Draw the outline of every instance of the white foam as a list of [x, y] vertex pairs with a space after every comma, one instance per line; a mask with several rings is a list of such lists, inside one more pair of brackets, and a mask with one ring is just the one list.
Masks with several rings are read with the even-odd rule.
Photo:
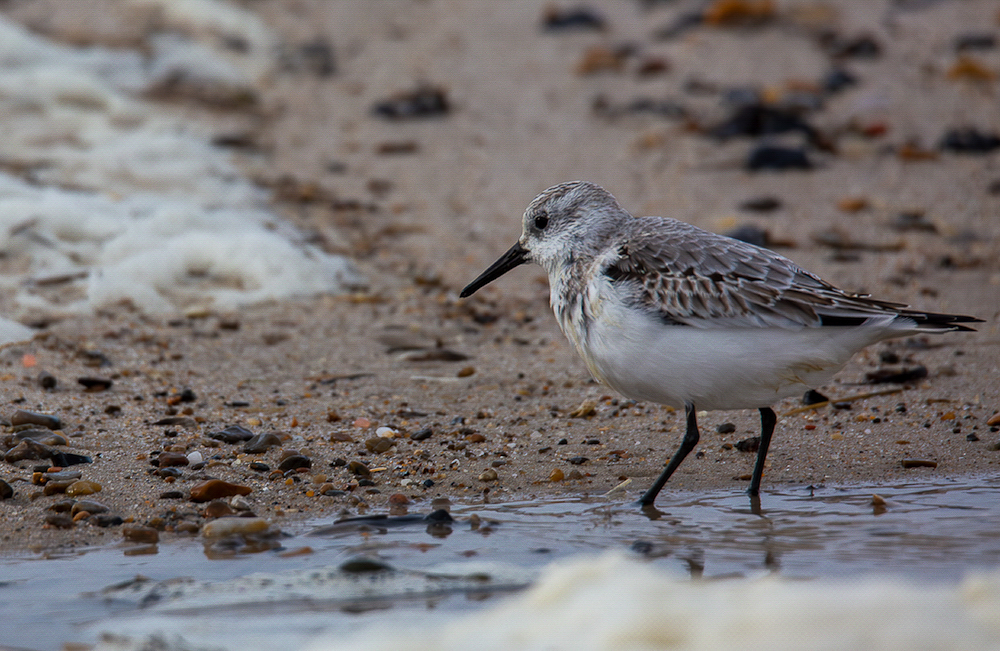
[[[136, 4], [158, 5], [172, 23], [191, 27], [193, 35], [163, 34], [153, 39], [153, 56], [147, 60], [137, 53], [99, 48], [74, 48], [51, 43], [0, 17], [0, 112], [5, 118], [5, 137], [0, 140], [0, 162], [17, 176], [0, 172], [0, 251], [5, 255], [0, 272], [0, 287], [14, 293], [20, 311], [86, 312], [124, 301], [146, 312], [166, 312], [196, 308], [231, 310], [249, 303], [337, 291], [363, 282], [346, 258], [327, 254], [310, 244], [268, 208], [266, 193], [243, 176], [226, 151], [210, 144], [208, 133], [137, 97], [135, 93], [183, 70], [192, 79], [222, 84], [250, 84], [273, 59], [276, 39], [255, 15], [219, 0], [172, 1], [130, 0]], [[253, 55], [230, 53], [210, 36], [244, 39]], [[58, 275], [62, 282], [45, 283]]]
[[332, 635], [307, 647], [310, 651], [405, 649], [413, 651], [528, 650], [616, 651], [657, 649], [688, 650], [807, 651], [865, 649], [872, 651], [953, 650], [975, 651], [1000, 648], [1000, 574], [984, 575], [968, 579], [958, 586], [939, 585], [923, 586], [887, 579], [794, 581], [775, 577], [753, 580], [692, 581], [675, 577], [645, 563], [616, 554], [550, 565], [533, 588], [495, 607], [450, 621], [404, 631], [388, 631], [384, 622], [350, 637]]

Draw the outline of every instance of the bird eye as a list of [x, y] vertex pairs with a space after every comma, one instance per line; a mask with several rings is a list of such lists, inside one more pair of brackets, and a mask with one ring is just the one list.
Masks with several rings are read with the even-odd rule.
[[534, 225], [536, 229], [540, 230], [544, 230], [547, 226], [549, 221], [548, 217], [544, 212], [535, 217], [534, 221]]

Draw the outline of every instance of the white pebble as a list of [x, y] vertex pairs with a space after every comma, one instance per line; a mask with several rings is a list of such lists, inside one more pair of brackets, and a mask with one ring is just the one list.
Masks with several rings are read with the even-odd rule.
[[187, 455], [187, 457], [189, 464], [195, 464], [203, 462], [203, 454], [199, 451], [194, 451]]
[[383, 426], [376, 429], [376, 435], [380, 437], [392, 438], [396, 436], [397, 434], [396, 430], [385, 426]]

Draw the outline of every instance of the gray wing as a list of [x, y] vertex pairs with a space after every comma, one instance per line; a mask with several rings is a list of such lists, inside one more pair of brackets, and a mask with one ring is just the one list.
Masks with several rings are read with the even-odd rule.
[[662, 218], [647, 217], [635, 220], [631, 233], [618, 246], [617, 255], [605, 268], [604, 273], [638, 303], [669, 323], [707, 327], [718, 325], [753, 327], [814, 327], [826, 325], [860, 325], [872, 317], [928, 315], [909, 312], [904, 305], [846, 293], [771, 251], [699, 229], [683, 222]]

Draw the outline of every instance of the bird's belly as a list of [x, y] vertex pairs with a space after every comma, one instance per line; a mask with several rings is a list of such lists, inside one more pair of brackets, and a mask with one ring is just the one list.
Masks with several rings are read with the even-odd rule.
[[649, 316], [630, 311], [594, 320], [585, 338], [571, 338], [594, 376], [629, 398], [676, 406], [691, 402], [699, 409], [733, 409], [762, 407], [828, 381], [861, 345], [843, 328], [805, 328], [794, 330], [775, 328], [702, 328], [680, 325], [667, 325]]

